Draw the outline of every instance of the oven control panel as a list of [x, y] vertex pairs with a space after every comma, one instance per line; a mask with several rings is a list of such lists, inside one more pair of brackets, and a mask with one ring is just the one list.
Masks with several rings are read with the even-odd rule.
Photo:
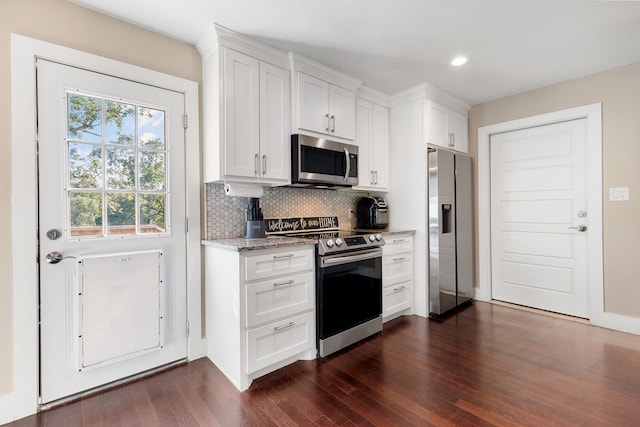
[[381, 234], [377, 233], [378, 234], [373, 234], [349, 236], [324, 239], [319, 239], [319, 254], [322, 255], [329, 253], [333, 253], [356, 250], [371, 247], [378, 247], [384, 245], [384, 240]]

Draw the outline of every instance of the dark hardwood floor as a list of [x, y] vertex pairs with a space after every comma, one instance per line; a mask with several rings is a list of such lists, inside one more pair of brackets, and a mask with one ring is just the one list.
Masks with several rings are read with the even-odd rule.
[[475, 303], [464, 310], [440, 323], [414, 316], [403, 317], [385, 324], [384, 332], [324, 360], [300, 361], [255, 381], [247, 392], [239, 393], [208, 359], [204, 358], [136, 382], [8, 424], [14, 426], [181, 426], [392, 425], [429, 425], [640, 426], [640, 337], [497, 305]]

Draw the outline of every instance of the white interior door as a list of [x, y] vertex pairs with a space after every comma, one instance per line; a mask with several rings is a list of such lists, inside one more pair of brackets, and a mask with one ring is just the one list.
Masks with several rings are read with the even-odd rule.
[[492, 135], [490, 143], [491, 159], [491, 220], [492, 298], [498, 300], [581, 317], [589, 317], [586, 269], [589, 218], [587, 209], [586, 166], [586, 118]]
[[184, 140], [184, 94], [38, 59], [37, 69], [38, 95], [40, 293], [41, 340], [40, 344], [41, 402], [48, 403], [135, 374], [185, 358], [187, 354], [186, 310], [186, 260]]

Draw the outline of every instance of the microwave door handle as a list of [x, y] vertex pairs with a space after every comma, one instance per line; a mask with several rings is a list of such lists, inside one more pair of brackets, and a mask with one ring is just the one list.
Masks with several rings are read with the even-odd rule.
[[350, 173], [350, 162], [349, 160], [350, 154], [347, 148], [345, 147], [344, 149], [346, 165], [346, 170], [344, 178], [344, 181], [347, 181], [348, 178]]

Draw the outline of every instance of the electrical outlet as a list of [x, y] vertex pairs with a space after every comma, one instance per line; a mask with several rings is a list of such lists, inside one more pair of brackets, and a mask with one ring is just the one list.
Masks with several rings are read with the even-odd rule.
[[348, 214], [348, 218], [351, 219], [354, 217], [355, 212], [353, 210], [349, 210]]

